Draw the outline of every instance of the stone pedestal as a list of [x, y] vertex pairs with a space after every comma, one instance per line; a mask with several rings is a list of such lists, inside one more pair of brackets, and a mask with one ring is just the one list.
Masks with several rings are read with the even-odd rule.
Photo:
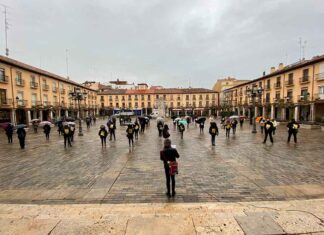
[[312, 103], [310, 105], [310, 120], [311, 122], [315, 122], [315, 105], [316, 104]]
[[10, 119], [12, 124], [16, 124], [16, 109], [12, 109], [10, 112]]

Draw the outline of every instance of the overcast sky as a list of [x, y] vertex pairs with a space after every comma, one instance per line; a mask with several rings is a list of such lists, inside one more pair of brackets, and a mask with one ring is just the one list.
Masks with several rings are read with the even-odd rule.
[[[0, 0], [0, 4], [7, 4], [10, 27], [8, 34], [10, 57], [63, 76], [67, 75], [66, 62], [66, 49], [68, 49], [69, 67], [69, 75], [71, 79], [80, 82], [91, 80], [106, 82], [117, 78], [137, 83], [145, 82], [151, 85], [161, 85], [165, 87], [188, 87], [190, 82], [192, 87], [200, 87], [211, 88], [216, 80], [228, 76], [233, 76], [239, 79], [254, 79], [261, 75], [263, 71], [269, 72], [271, 66], [278, 66], [279, 62], [290, 63], [296, 62], [300, 58], [299, 37], [307, 41], [305, 52], [306, 59], [324, 53], [324, 0], [205, 0], [54, 0]], [[4, 33], [4, 24], [1, 23], [0, 53], [5, 54]], [[5, 21], [2, 13], [0, 23]]]

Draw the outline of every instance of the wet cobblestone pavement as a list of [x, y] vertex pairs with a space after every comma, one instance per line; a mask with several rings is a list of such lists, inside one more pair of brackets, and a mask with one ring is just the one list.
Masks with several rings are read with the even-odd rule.
[[61, 203], [121, 203], [154, 202], [217, 202], [258, 201], [324, 198], [324, 132], [320, 130], [313, 130], [301, 129], [298, 135], [298, 144], [286, 143], [287, 134], [285, 125], [279, 126], [273, 143], [262, 144], [263, 138], [260, 132], [251, 135], [250, 125], [246, 122], [243, 129], [238, 128], [236, 135], [226, 139], [224, 130], [220, 130], [220, 134], [216, 139], [216, 146], [211, 146], [207, 125], [204, 134], [199, 134], [199, 128], [192, 125], [185, 131], [183, 141], [169, 120], [172, 143], [176, 145], [180, 154], [179, 165], [179, 174], [176, 178], [176, 188], [177, 194], [174, 199], [168, 199], [165, 195], [165, 182], [163, 164], [159, 158], [159, 152], [163, 145], [163, 140], [158, 137], [155, 120], [151, 122], [151, 126], [135, 142], [135, 147], [129, 150], [125, 127], [117, 127], [116, 141], [108, 141], [106, 148], [102, 148], [98, 135], [98, 128], [103, 121], [99, 121], [89, 130], [84, 130], [84, 136], [79, 138], [76, 134], [72, 148], [64, 149], [63, 138], [58, 135], [56, 129], [52, 128], [50, 141], [46, 141], [41, 129], [36, 135], [30, 129], [27, 133], [26, 149], [20, 150], [17, 137], [14, 135], [14, 144], [8, 144], [4, 132], [0, 131], [0, 203], [38, 203], [42, 204]]

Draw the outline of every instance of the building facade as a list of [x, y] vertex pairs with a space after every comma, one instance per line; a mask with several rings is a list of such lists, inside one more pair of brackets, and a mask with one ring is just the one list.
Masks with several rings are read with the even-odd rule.
[[[270, 73], [261, 77], [233, 87], [223, 91], [224, 101], [221, 105], [222, 110], [229, 111], [234, 113], [251, 117], [256, 116], [263, 116], [283, 121], [287, 121], [293, 118], [301, 122], [324, 122], [324, 55], [316, 56], [309, 60], [304, 60], [297, 63], [285, 66], [281, 63], [277, 68], [272, 67]], [[261, 90], [260, 95], [257, 95], [254, 104], [250, 91], [253, 87]]]
[[86, 95], [84, 100], [80, 102], [81, 115], [95, 114], [97, 111], [97, 95], [96, 91], [87, 87], [67, 79], [43, 70], [0, 55], [0, 122], [10, 122], [20, 124], [30, 124], [30, 120], [37, 118], [41, 120], [48, 120], [57, 118], [63, 116], [78, 116], [79, 105], [76, 100], [73, 100], [70, 94], [76, 89], [80, 89]]
[[209, 89], [197, 88], [189, 88], [185, 89], [153, 87], [148, 88], [147, 84], [138, 84], [135, 89], [109, 89], [98, 92], [98, 102], [101, 112], [111, 113], [113, 109], [117, 108], [124, 109], [141, 108], [145, 114], [151, 113], [153, 109], [157, 109], [160, 107], [164, 107], [165, 113], [170, 116], [175, 115], [179, 116], [192, 115], [216, 115], [216, 112], [219, 105], [219, 93]]

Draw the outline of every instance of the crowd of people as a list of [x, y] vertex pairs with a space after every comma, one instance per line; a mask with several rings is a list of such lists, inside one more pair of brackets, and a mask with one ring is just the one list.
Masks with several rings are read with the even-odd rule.
[[[178, 172], [178, 167], [176, 159], [180, 157], [179, 153], [175, 147], [171, 145], [169, 126], [163, 121], [165, 120], [161, 118], [157, 120], [157, 126], [158, 136], [164, 139], [164, 146], [160, 153], [160, 158], [163, 162], [166, 180], [166, 186], [167, 190], [166, 195], [169, 197], [174, 197], [176, 193], [175, 188], [175, 176]], [[140, 132], [144, 134], [145, 128], [149, 126], [150, 120], [147, 118], [138, 117], [133, 123], [131, 122], [126, 123], [126, 136], [128, 140], [129, 147], [134, 147], [134, 137], [137, 141]], [[108, 135], [110, 141], [116, 140], [116, 118], [113, 116], [108, 118], [108, 121], [106, 125], [100, 125], [98, 134], [100, 138], [102, 147], [105, 147]], [[75, 123], [64, 120], [56, 123], [59, 135], [63, 135], [64, 139], [64, 147], [71, 147], [74, 140], [75, 127]], [[264, 135], [264, 139], [263, 143], [267, 143], [268, 136], [272, 144], [273, 142], [273, 135], [275, 135], [278, 124], [275, 120], [271, 120], [268, 118], [261, 118], [258, 122], [260, 128], [260, 132]], [[238, 123], [242, 129], [244, 122], [244, 118], [238, 118], [240, 119], [223, 117], [221, 120], [221, 125], [225, 132], [226, 138], [229, 138], [231, 133], [235, 136]], [[183, 139], [185, 130], [190, 127], [191, 119], [187, 118], [173, 118], [173, 123], [174, 127], [180, 134], [180, 138]], [[297, 135], [300, 125], [293, 119], [287, 124], [288, 134], [287, 142], [290, 142], [291, 136], [295, 137], [293, 142], [297, 143]], [[215, 146], [216, 138], [219, 134], [219, 129], [216, 122], [212, 117], [208, 120], [210, 124], [208, 132], [211, 137], [211, 145]], [[16, 128], [16, 129], [17, 135], [21, 149], [25, 148], [26, 131], [24, 126]], [[13, 141], [13, 136], [15, 128], [11, 123], [4, 129], [10, 145]], [[194, 120], [195, 125], [198, 125], [200, 134], [204, 133], [206, 118], [204, 119]], [[49, 140], [51, 131], [51, 127], [50, 123], [44, 123], [43, 128], [46, 140]], [[96, 124], [96, 118], [90, 117], [91, 116], [85, 118], [87, 129]], [[33, 123], [32, 127], [37, 134], [38, 125]]]

